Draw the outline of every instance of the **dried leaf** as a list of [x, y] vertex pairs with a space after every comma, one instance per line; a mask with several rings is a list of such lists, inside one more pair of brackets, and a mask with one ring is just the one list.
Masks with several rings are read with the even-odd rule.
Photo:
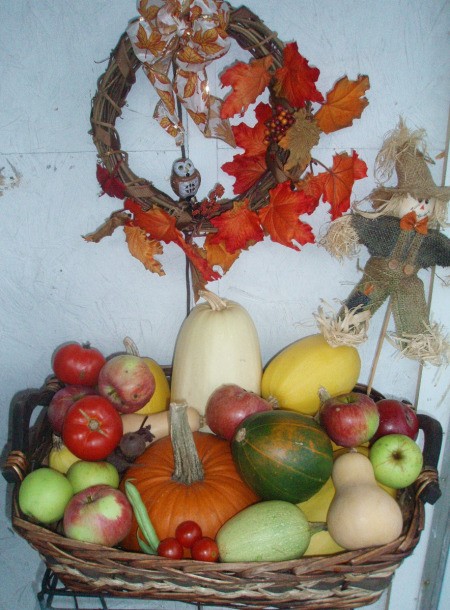
[[270, 190], [270, 201], [268, 205], [257, 211], [262, 225], [273, 241], [297, 250], [301, 249], [292, 242], [296, 242], [301, 245], [315, 241], [311, 226], [303, 222], [299, 219], [299, 215], [308, 211], [309, 207], [309, 202], [306, 195], [301, 191], [296, 191], [292, 190], [290, 182], [286, 181], [277, 185], [274, 189]]
[[301, 174], [310, 162], [311, 158], [311, 149], [320, 141], [320, 132], [316, 123], [308, 118], [305, 110], [301, 109], [294, 114], [295, 122], [287, 131], [283, 138], [279, 142], [279, 146], [290, 152], [288, 160], [284, 167], [287, 172], [299, 166]]
[[228, 252], [225, 247], [224, 243], [211, 243], [211, 234], [208, 234], [204, 243], [204, 248], [206, 252], [206, 257], [208, 262], [211, 267], [220, 266], [224, 274], [227, 272], [240, 255], [241, 250], [239, 249], [232, 253]]
[[247, 199], [242, 201], [235, 201], [232, 209], [227, 211], [216, 217], [211, 218], [211, 222], [218, 230], [218, 232], [210, 236], [209, 243], [214, 244], [223, 243], [226, 250], [230, 253], [234, 253], [238, 250], [245, 249], [257, 242], [263, 240], [264, 236], [257, 214], [249, 209], [249, 203]]
[[287, 44], [283, 50], [283, 66], [275, 71], [275, 81], [274, 89], [278, 97], [282, 97], [286, 98], [290, 105], [295, 108], [300, 108], [304, 107], [306, 101], [317, 102], [323, 102], [323, 96], [316, 88], [315, 83], [319, 76], [320, 72], [317, 68], [308, 66], [308, 62], [298, 51], [297, 42]]
[[224, 163], [221, 167], [224, 172], [235, 177], [236, 179], [233, 188], [234, 194], [240, 194], [244, 193], [260, 179], [267, 169], [265, 155], [251, 156], [244, 154], [234, 156], [232, 161]]
[[356, 81], [351, 81], [345, 76], [337, 82], [334, 87], [327, 95], [326, 101], [316, 114], [315, 118], [321, 130], [325, 133], [330, 133], [352, 125], [353, 120], [360, 117], [364, 109], [368, 104], [367, 98], [363, 97], [365, 93], [370, 86], [368, 76], [359, 76]]
[[142, 263], [146, 269], [161, 276], [165, 275], [165, 273], [160, 262], [154, 259], [154, 255], [163, 254], [163, 248], [160, 242], [155, 240], [149, 239], [146, 235], [146, 231], [138, 227], [126, 227], [124, 229], [127, 243], [130, 253]]
[[113, 213], [97, 230], [93, 232], [83, 236], [83, 239], [88, 242], [92, 242], [97, 243], [105, 237], [112, 235], [116, 228], [126, 225], [130, 222], [130, 216], [124, 211], [120, 210]]
[[251, 103], [253, 103], [268, 85], [271, 79], [271, 74], [269, 70], [273, 62], [273, 57], [269, 55], [263, 58], [250, 60], [249, 64], [240, 62], [229, 68], [222, 74], [220, 79], [223, 86], [231, 86], [233, 90], [227, 97], [224, 102], [221, 111], [221, 118], [230, 118], [237, 114], [243, 114]]

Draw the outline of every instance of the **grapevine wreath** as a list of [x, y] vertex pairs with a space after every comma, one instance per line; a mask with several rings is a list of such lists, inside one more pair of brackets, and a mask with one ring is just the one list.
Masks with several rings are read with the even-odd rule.
[[[242, 251], [266, 237], [295, 250], [316, 240], [312, 227], [299, 217], [312, 214], [321, 202], [329, 204], [331, 219], [336, 219], [348, 210], [354, 182], [366, 176], [367, 167], [354, 151], [335, 154], [330, 168], [311, 155], [322, 135], [350, 126], [369, 103], [364, 95], [369, 86], [368, 76], [360, 76], [354, 81], [342, 77], [325, 96], [315, 87], [320, 72], [301, 55], [295, 42], [285, 44], [247, 7], [234, 8], [219, 0], [139, 0], [138, 6], [139, 17], [132, 21], [111, 54], [107, 69], [99, 80], [91, 111], [91, 133], [98, 152], [97, 176], [104, 194], [124, 200], [123, 208], [115, 212], [95, 231], [84, 238], [96, 243], [120, 226], [124, 227], [129, 250], [148, 270], [164, 276], [162, 264], [153, 257], [163, 252], [162, 243], [173, 242], [183, 249], [189, 263], [196, 295], [208, 282], [219, 279], [218, 267], [225, 274]], [[136, 175], [129, 165], [127, 152], [122, 150], [116, 125], [138, 72], [142, 68], [160, 98], [153, 117], [181, 149], [180, 159], [175, 160], [172, 186], [178, 197], [173, 197], [157, 188], [151, 181]], [[234, 178], [234, 198], [224, 198], [224, 187], [212, 184], [208, 197], [199, 200], [195, 197], [201, 179], [184, 153], [184, 130], [181, 120], [182, 107], [205, 137], [215, 137], [244, 150], [220, 168]], [[249, 62], [237, 62], [220, 75], [221, 85], [232, 88], [223, 101], [210, 94], [206, 67], [227, 52], [233, 39], [252, 56]], [[257, 121], [252, 127], [243, 122], [231, 126], [229, 119], [243, 117], [250, 106]], [[268, 101], [256, 103], [260, 95], [268, 92]]]

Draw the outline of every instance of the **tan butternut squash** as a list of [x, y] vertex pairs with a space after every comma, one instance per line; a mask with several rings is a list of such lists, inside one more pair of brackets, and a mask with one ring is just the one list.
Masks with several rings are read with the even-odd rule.
[[393, 541], [402, 533], [403, 519], [400, 507], [394, 498], [377, 485], [370, 460], [359, 452], [349, 452], [337, 458], [333, 465], [332, 478], [336, 493], [330, 505], [327, 515], [327, 522], [328, 532], [336, 543], [345, 549], [354, 550], [372, 546], [381, 546]]

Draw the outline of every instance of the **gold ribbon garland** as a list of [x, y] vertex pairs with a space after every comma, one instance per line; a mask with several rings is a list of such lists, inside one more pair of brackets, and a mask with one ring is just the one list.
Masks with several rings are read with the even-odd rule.
[[[224, 56], [229, 50], [231, 40], [226, 31], [230, 9], [229, 5], [221, 0], [138, 0], [137, 4], [140, 17], [130, 23], [127, 32], [137, 58], [141, 61], [146, 74], [161, 99], [155, 108], [154, 117], [167, 132], [174, 137], [177, 144], [181, 146], [184, 142], [184, 130], [176, 111], [176, 100], [177, 96], [188, 113], [205, 137], [216, 137], [235, 147], [234, 137], [228, 121], [220, 118], [222, 100], [210, 95], [206, 68], [211, 62]], [[168, 75], [172, 64], [174, 68], [173, 80]]]

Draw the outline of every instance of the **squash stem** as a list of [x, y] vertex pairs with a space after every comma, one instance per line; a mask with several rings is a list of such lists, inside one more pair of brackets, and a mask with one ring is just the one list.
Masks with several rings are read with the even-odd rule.
[[189, 425], [187, 414], [187, 403], [170, 403], [170, 432], [174, 457], [174, 470], [172, 478], [175, 481], [190, 485], [195, 482], [204, 480], [204, 470], [196, 448], [192, 432]]
[[227, 305], [226, 301], [222, 300], [219, 296], [207, 290], [199, 290], [199, 295], [207, 301], [212, 310], [216, 311], [220, 311], [226, 309]]

